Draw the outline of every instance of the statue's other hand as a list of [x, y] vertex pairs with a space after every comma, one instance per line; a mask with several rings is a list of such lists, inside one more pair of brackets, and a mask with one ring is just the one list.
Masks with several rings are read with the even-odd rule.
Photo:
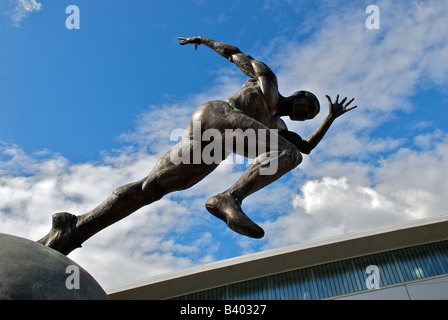
[[335, 118], [336, 118], [342, 115], [347, 112], [357, 108], [357, 106], [354, 106], [349, 108], [349, 105], [354, 101], [354, 97], [349, 101], [346, 104], [347, 98], [344, 98], [340, 103], [339, 100], [339, 96], [338, 94], [334, 103], [333, 103], [330, 97], [327, 94], [326, 98], [328, 99], [329, 103], [329, 113]]

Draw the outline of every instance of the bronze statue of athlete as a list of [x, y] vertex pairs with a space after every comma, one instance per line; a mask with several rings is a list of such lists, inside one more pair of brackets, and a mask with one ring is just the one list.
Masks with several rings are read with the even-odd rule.
[[[208, 102], [198, 107], [193, 115], [180, 144], [162, 157], [146, 178], [118, 188], [102, 204], [85, 214], [78, 216], [66, 212], [54, 214], [52, 229], [40, 242], [65, 254], [69, 253], [99, 231], [124, 218], [140, 208], [160, 199], [166, 194], [191, 187], [208, 175], [217, 167], [220, 163], [174, 163], [170, 157], [173, 153], [194, 152], [196, 148], [205, 148], [205, 141], [195, 141], [192, 125], [195, 120], [201, 124], [201, 132], [210, 129], [218, 130], [224, 135], [226, 129], [263, 130], [267, 133], [264, 138], [265, 148], [263, 153], [255, 154], [255, 158], [241, 178], [229, 189], [210, 198], [206, 203], [206, 207], [209, 212], [225, 222], [232, 230], [243, 235], [254, 238], [262, 238], [265, 231], [244, 214], [241, 208], [242, 201], [248, 196], [271, 183], [300, 164], [302, 160], [302, 154], [309, 154], [321, 140], [335, 119], [356, 107], [348, 107], [354, 99], [347, 101], [346, 97], [339, 103], [339, 95], [333, 103], [328, 95], [329, 112], [321, 124], [314, 132], [304, 139], [295, 133], [288, 130], [281, 117], [289, 116], [291, 120], [302, 121], [314, 118], [320, 111], [319, 101], [311, 92], [299, 91], [286, 98], [279, 93], [277, 78], [268, 66], [241, 52], [237, 47], [202, 37], [180, 38], [181, 45], [192, 44], [196, 47], [203, 44], [238, 66], [241, 71], [250, 78], [237, 92], [225, 100]], [[259, 173], [262, 168], [270, 165], [272, 161], [276, 161], [276, 171], [266, 176]], [[222, 160], [228, 155], [230, 150], [226, 150]], [[269, 141], [276, 141], [275, 146]]]

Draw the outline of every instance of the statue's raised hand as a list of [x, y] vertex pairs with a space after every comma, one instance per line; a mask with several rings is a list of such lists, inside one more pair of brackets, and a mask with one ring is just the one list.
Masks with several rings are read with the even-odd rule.
[[334, 119], [342, 115], [347, 112], [357, 108], [357, 106], [355, 106], [348, 108], [348, 106], [354, 101], [354, 97], [349, 101], [346, 104], [347, 98], [344, 98], [341, 102], [337, 101], [339, 100], [339, 96], [338, 94], [334, 103], [333, 103], [328, 95], [326, 95], [327, 100], [328, 98], [329, 104], [329, 112], [330, 114]]

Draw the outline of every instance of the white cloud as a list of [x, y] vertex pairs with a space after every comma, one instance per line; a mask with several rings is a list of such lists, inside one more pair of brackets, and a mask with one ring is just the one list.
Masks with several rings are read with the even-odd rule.
[[[136, 152], [129, 154], [124, 152], [115, 158], [110, 156], [101, 164], [86, 163], [71, 165], [65, 158], [55, 155], [49, 155], [41, 160], [26, 155], [19, 147], [2, 144], [0, 154], [14, 155], [13, 159], [22, 159], [17, 163], [10, 161], [0, 162], [4, 171], [0, 178], [0, 232], [7, 233], [35, 240], [41, 239], [50, 229], [52, 213], [64, 211], [79, 215], [91, 210], [107, 197], [117, 187], [142, 178], [149, 172], [158, 160], [158, 156]], [[158, 274], [192, 266], [196, 263], [212, 261], [218, 245], [213, 243], [212, 236], [205, 227], [190, 238], [194, 242], [185, 244], [179, 243], [176, 237], [198, 226], [197, 212], [203, 212], [207, 194], [203, 189], [214, 190], [220, 184], [209, 182], [186, 195], [187, 203], [173, 201], [167, 197], [148, 207], [143, 208], [129, 217], [102, 231], [100, 236], [89, 239], [81, 250], [75, 250], [70, 256], [90, 272], [99, 282], [107, 287], [132, 281]], [[214, 174], [217, 179], [223, 180], [231, 174], [230, 167], [222, 167]], [[206, 219], [200, 219], [199, 224], [206, 223]], [[194, 210], [194, 203], [202, 209]]]
[[418, 150], [401, 148], [390, 156], [380, 161], [381, 165], [377, 167], [369, 167], [365, 171], [365, 164], [359, 163], [350, 163], [346, 169], [332, 171], [324, 167], [320, 178], [309, 180], [301, 186], [300, 193], [296, 194], [292, 202], [293, 210], [285, 215], [264, 224], [268, 236], [266, 248], [276, 247], [343, 233], [362, 230], [390, 224], [446, 214], [448, 185], [447, 175], [448, 169], [448, 137], [446, 133], [441, 137], [439, 132], [434, 135], [429, 148]]
[[356, 97], [356, 103], [363, 108], [357, 111], [357, 115], [352, 115], [354, 126], [361, 117], [373, 118], [368, 113], [380, 113], [401, 110], [408, 110], [413, 107], [410, 98], [425, 86], [433, 86], [446, 85], [448, 66], [446, 56], [448, 41], [442, 32], [448, 28], [448, 23], [443, 14], [447, 9], [447, 3], [442, 1], [418, 1], [410, 3], [404, 2], [381, 1], [377, 3], [382, 13], [381, 30], [367, 30], [364, 24], [366, 16], [357, 6], [350, 6], [346, 9], [339, 8], [345, 14], [333, 14], [322, 22], [322, 28], [313, 34], [311, 38], [302, 43], [281, 41], [276, 45], [282, 48], [276, 58], [280, 85], [285, 95], [300, 89], [308, 89], [314, 92], [325, 102], [325, 93], [333, 97], [337, 94]]
[[267, 247], [274, 247], [341, 234], [347, 232], [369, 228], [376, 226], [377, 222], [387, 220], [389, 224], [396, 220], [394, 203], [373, 189], [353, 184], [346, 178], [337, 178], [325, 177], [319, 180], [308, 180], [301, 188], [301, 193], [294, 197], [292, 212], [264, 225], [269, 233], [269, 239]]
[[[355, 9], [349, 8], [344, 15], [337, 15], [337, 19], [330, 18], [323, 22], [324, 27], [304, 44], [282, 43], [287, 48], [278, 55], [279, 80], [285, 91], [290, 92], [303, 88], [316, 92], [321, 97], [326, 94], [355, 96], [359, 108], [338, 121], [318, 148], [296, 171], [296, 181], [304, 181], [292, 202], [293, 208], [287, 213], [264, 224], [267, 236], [265, 249], [332, 235], [436, 215], [446, 214], [448, 185], [446, 173], [448, 168], [448, 142], [446, 133], [437, 128], [415, 136], [414, 141], [408, 141], [403, 137], [372, 136], [370, 131], [390, 119], [389, 114], [401, 110], [409, 111], [422, 106], [413, 105], [412, 98], [421, 88], [439, 87], [446, 88], [446, 75], [448, 71], [445, 52], [448, 48], [448, 40], [439, 29], [448, 29], [448, 23], [443, 14], [448, 8], [448, 3], [441, 1], [432, 1], [405, 3], [383, 1], [378, 3], [383, 17], [380, 31], [371, 31], [363, 27], [364, 19], [354, 23]], [[322, 117], [305, 125], [306, 131], [291, 123], [292, 127], [304, 132], [313, 130]], [[419, 122], [419, 130], [427, 130], [432, 127], [426, 122]]]
[[19, 26], [22, 20], [27, 17], [34, 12], [39, 12], [42, 8], [42, 4], [35, 0], [14, 0], [13, 2], [14, 7], [10, 13], [9, 13], [11, 18], [16, 26]]
[[[188, 125], [191, 114], [200, 103], [216, 99], [219, 94], [228, 95], [235, 90], [235, 83], [230, 81], [231, 74], [218, 78], [216, 89], [190, 97], [181, 104], [164, 105], [158, 108], [150, 107], [140, 117], [133, 132], [124, 133], [121, 138], [133, 146], [103, 154], [103, 161], [96, 163], [71, 164], [67, 159], [49, 152], [28, 155], [19, 146], [0, 143], [0, 231], [31, 239], [38, 240], [50, 230], [52, 213], [65, 211], [78, 215], [89, 211], [106, 199], [115, 188], [143, 178], [148, 174], [162, 154], [169, 150], [176, 142], [169, 140], [172, 130], [184, 128]], [[208, 228], [208, 221], [215, 218], [205, 213], [205, 201], [211, 196], [228, 188], [240, 175], [231, 164], [223, 164], [206, 179], [191, 188], [173, 196], [175, 200], [168, 196], [161, 200], [139, 210], [130, 216], [107, 228], [84, 243], [83, 248], [68, 255], [85, 268], [105, 287], [121, 284], [215, 260], [214, 255], [219, 247]], [[191, 244], [180, 241], [188, 233]]]
[[380, 1], [378, 5], [382, 13], [381, 30], [366, 30], [357, 8], [350, 6], [341, 14], [330, 16], [322, 22], [323, 27], [304, 43], [298, 43], [281, 39], [274, 41], [279, 49], [275, 58], [281, 90], [286, 94], [303, 88], [315, 92], [321, 100], [323, 113], [313, 121], [305, 123], [287, 123], [290, 127], [305, 136], [316, 128], [325, 115], [327, 103], [324, 94], [355, 97], [359, 108], [337, 121], [319, 146], [300, 166], [290, 180], [302, 185], [293, 198], [291, 211], [272, 218], [263, 225], [266, 229], [265, 249], [347, 232], [437, 215], [446, 214], [448, 182], [446, 174], [448, 165], [447, 151], [448, 147], [447, 133], [433, 126], [432, 122], [418, 121], [413, 132], [424, 131], [409, 142], [405, 133], [401, 136], [372, 135], [372, 131], [391, 119], [393, 114], [400, 111], [411, 112], [416, 109], [430, 107], [415, 105], [412, 100], [420, 90], [434, 88], [446, 90], [448, 40], [441, 30], [448, 29], [448, 24], [443, 13], [448, 9], [448, 3], [442, 1], [400, 2]]

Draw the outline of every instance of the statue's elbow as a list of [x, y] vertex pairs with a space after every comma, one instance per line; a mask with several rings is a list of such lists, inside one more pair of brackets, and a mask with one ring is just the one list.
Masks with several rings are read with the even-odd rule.
[[300, 150], [302, 154], [309, 155], [310, 154], [312, 150], [310, 149], [303, 149], [305, 150]]
[[301, 145], [300, 148], [298, 148], [301, 153], [307, 155], [309, 155], [313, 149], [312, 147], [305, 144], [306, 145]]

